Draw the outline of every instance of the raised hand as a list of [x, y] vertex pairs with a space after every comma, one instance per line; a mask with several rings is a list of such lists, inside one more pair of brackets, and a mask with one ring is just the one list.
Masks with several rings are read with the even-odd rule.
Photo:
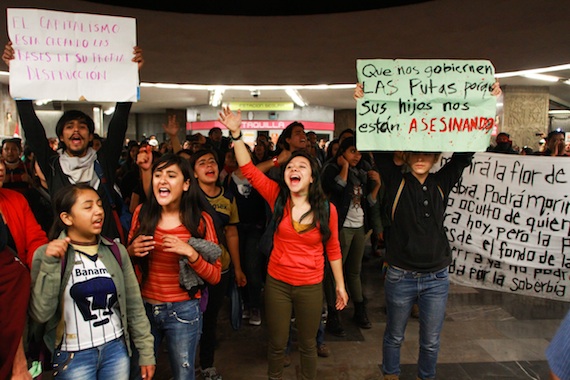
[[12, 42], [8, 42], [5, 46], [4, 53], [3, 51], [2, 59], [9, 68], [10, 66], [10, 61], [15, 58], [13, 46], [12, 48]]
[[222, 108], [222, 110], [219, 114], [218, 120], [227, 128], [234, 137], [240, 133], [240, 128], [242, 119], [241, 116], [241, 110], [238, 110], [237, 113], [232, 112], [228, 106]]
[[165, 133], [169, 135], [170, 136], [177, 135], [180, 129], [180, 125], [177, 121], [176, 115], [169, 115], [167, 124], [163, 124], [162, 127]]
[[49, 242], [45, 252], [46, 256], [60, 259], [64, 258], [69, 244], [71, 240], [68, 236], [64, 239], [56, 239]]
[[363, 97], [364, 97], [364, 93], [362, 84], [361, 83], [357, 83], [355, 89], [353, 96], [354, 99], [357, 100]]
[[494, 96], [498, 96], [502, 94], [502, 89], [501, 91], [500, 85], [498, 80], [497, 79], [493, 85], [492, 84], [491, 94]]
[[138, 70], [140, 70], [144, 64], [143, 52], [141, 48], [137, 46], [136, 45], [133, 49], [133, 53], [134, 57], [132, 58], [132, 62], [136, 62], [138, 65]]
[[148, 171], [151, 169], [153, 161], [152, 148], [149, 144], [140, 148], [138, 154], [137, 153], [136, 163], [139, 167], [141, 169], [144, 171]]

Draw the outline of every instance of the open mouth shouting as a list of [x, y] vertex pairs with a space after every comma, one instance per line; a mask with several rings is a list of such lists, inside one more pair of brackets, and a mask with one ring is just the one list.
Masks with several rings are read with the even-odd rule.
[[159, 187], [158, 190], [158, 194], [160, 198], [165, 198], [169, 196], [171, 192], [170, 191], [168, 188], [164, 187]]
[[84, 138], [79, 134], [75, 133], [69, 139], [69, 147], [73, 150], [78, 150], [83, 148], [85, 144]]
[[100, 218], [96, 218], [93, 222], [93, 227], [96, 229], [102, 229], [104, 219], [101, 216]]
[[299, 174], [295, 173], [291, 175], [290, 174], [289, 181], [291, 185], [291, 186], [295, 186], [299, 184], [301, 180], [301, 176]]

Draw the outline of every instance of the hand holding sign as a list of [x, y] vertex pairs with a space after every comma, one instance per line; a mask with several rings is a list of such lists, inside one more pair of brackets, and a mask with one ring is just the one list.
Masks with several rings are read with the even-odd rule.
[[358, 149], [363, 150], [384, 150], [388, 151], [403, 150], [443, 151], [483, 151], [488, 147], [491, 130], [493, 126], [496, 108], [496, 100], [494, 96], [500, 94], [500, 87], [494, 84], [494, 68], [488, 61], [430, 60], [357, 60], [357, 67], [359, 84], [355, 90], [354, 97], [358, 102], [357, 109], [357, 135], [364, 138], [357, 139]]
[[50, 11], [35, 9], [19, 9], [9, 8], [7, 14], [8, 33], [12, 44], [7, 45], [3, 57], [6, 64], [10, 66], [10, 91], [13, 98], [20, 99], [86, 100], [93, 101], [136, 101], [138, 97], [138, 69], [143, 65], [142, 50], [135, 48], [134, 59], [129, 59], [128, 54], [131, 48], [136, 45], [136, 21], [132, 18]]

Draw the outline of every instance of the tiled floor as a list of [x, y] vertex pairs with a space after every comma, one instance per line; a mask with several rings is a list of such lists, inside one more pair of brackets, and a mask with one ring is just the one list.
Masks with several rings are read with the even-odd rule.
[[[437, 378], [441, 380], [548, 379], [548, 370], [544, 351], [566, 313], [570, 308], [570, 303], [560, 302], [469, 288], [452, 285], [443, 332]], [[326, 334], [326, 343], [332, 351], [331, 357], [318, 359], [318, 379], [361, 380], [381, 380], [381, 340], [385, 325], [383, 283], [380, 270], [381, 262], [378, 258], [367, 256], [363, 264], [363, 278], [365, 293], [369, 301], [368, 308], [373, 327], [369, 330], [361, 330], [351, 323], [352, 307], [342, 312], [343, 324], [347, 332], [347, 338], [339, 338]], [[219, 347], [216, 353], [215, 365], [225, 380], [245, 380], [266, 379], [266, 334], [265, 325], [251, 326], [246, 323], [237, 331], [232, 329], [228, 317], [228, 308], [224, 308], [219, 323]], [[401, 354], [402, 368], [401, 380], [415, 380], [418, 351], [418, 320], [410, 319]], [[292, 356], [292, 365], [284, 370], [284, 379], [300, 379], [298, 351], [294, 350]], [[167, 357], [164, 352], [159, 358], [156, 380], [170, 380]]]

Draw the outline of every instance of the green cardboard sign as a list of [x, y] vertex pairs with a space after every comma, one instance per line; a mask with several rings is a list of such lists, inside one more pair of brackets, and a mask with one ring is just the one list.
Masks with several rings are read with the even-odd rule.
[[356, 120], [357, 148], [362, 151], [444, 151], [448, 152], [461, 151], [485, 151], [489, 145], [491, 132], [495, 124], [496, 104], [496, 97], [491, 94], [495, 70], [490, 61], [482, 60], [403, 60], [375, 59], [373, 60], [357, 60], [357, 73], [358, 81], [363, 84], [365, 96], [357, 101], [357, 116]]

